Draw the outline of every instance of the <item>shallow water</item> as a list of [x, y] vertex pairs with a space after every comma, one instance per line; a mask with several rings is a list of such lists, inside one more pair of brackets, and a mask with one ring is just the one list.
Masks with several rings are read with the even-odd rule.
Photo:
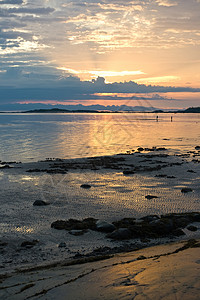
[[[200, 164], [191, 161], [193, 158], [192, 153], [189, 162], [175, 168], [165, 168], [162, 173], [175, 176], [175, 179], [155, 177], [157, 172], [138, 174], [125, 177], [121, 171], [73, 171], [64, 175], [60, 174], [28, 173], [16, 169], [0, 170], [0, 184], [1, 188], [0, 201], [1, 205], [0, 218], [0, 230], [1, 238], [9, 241], [7, 249], [2, 259], [2, 265], [16, 265], [24, 263], [49, 261], [74, 255], [78, 251], [82, 253], [86, 253], [100, 246], [115, 246], [112, 241], [106, 239], [104, 234], [89, 232], [80, 237], [76, 237], [63, 230], [59, 231], [51, 228], [51, 223], [56, 220], [74, 218], [79, 219], [90, 217], [105, 220], [110, 222], [125, 217], [139, 217], [150, 214], [163, 214], [173, 212], [200, 211]], [[200, 144], [200, 119], [198, 114], [175, 114], [171, 123], [169, 114], [159, 114], [158, 123], [155, 114], [45, 114], [37, 115], [9, 114], [0, 115], [0, 138], [1, 144], [0, 159], [8, 161], [36, 161], [48, 157], [70, 158], [114, 154], [137, 148], [139, 146], [147, 147], [162, 146], [171, 149], [170, 153], [184, 153], [190, 150], [195, 150], [195, 146]], [[21, 240], [38, 239], [41, 243], [30, 251], [22, 251], [20, 247]], [[47, 201], [51, 204], [44, 207], [33, 207], [33, 201], [40, 199]], [[82, 183], [88, 183], [92, 185], [92, 189], [86, 190], [79, 188]], [[181, 193], [181, 187], [191, 187], [193, 192], [185, 194]], [[58, 248], [59, 242], [66, 242], [66, 249]], [[159, 197], [149, 200], [144, 197], [149, 194]], [[191, 169], [196, 173], [191, 173], [187, 170]]]
[[9, 161], [35, 161], [49, 157], [70, 158], [106, 155], [111, 155], [131, 149], [135, 149], [140, 146], [164, 146], [168, 148], [179, 149], [189, 149], [199, 143], [200, 139], [200, 114], [172, 114], [174, 122], [170, 122], [171, 114], [159, 114], [158, 122], [156, 122], [156, 113], [104, 113], [100, 114], [90, 113], [75, 113], [73, 114], [0, 114], [0, 160]]

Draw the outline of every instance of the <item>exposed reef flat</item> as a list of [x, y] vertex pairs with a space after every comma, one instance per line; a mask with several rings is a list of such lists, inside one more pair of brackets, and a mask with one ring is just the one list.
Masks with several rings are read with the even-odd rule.
[[[78, 170], [90, 170], [95, 171], [106, 170], [114, 170], [123, 172], [124, 175], [129, 175], [143, 172], [164, 171], [166, 167], [169, 170], [176, 166], [180, 166], [191, 161], [194, 166], [200, 162], [200, 146], [196, 146], [194, 149], [185, 153], [179, 153], [173, 154], [165, 148], [161, 147], [144, 148], [140, 147], [136, 150], [129, 150], [125, 153], [120, 153], [116, 155], [108, 156], [95, 157], [71, 159], [51, 158], [47, 158], [41, 161], [31, 163], [11, 162], [6, 162], [0, 161], [0, 170], [7, 169], [16, 169], [31, 173], [45, 172], [51, 174], [65, 174], [69, 171]], [[156, 176], [164, 176], [166, 175], [159, 172]], [[195, 170], [188, 169], [187, 172], [195, 172]]]

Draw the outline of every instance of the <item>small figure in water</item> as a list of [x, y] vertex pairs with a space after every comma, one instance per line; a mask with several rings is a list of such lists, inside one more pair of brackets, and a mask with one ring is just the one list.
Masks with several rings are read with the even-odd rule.
[[173, 121], [173, 117], [171, 115], [171, 123]]
[[156, 120], [158, 123], [158, 116], [156, 116]]

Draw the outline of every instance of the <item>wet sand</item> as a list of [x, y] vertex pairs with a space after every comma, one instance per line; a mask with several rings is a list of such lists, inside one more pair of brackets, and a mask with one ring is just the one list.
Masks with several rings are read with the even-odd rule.
[[199, 260], [200, 241], [191, 240], [188, 242], [181, 242], [172, 244], [162, 245], [128, 253], [119, 254], [109, 258], [94, 262], [78, 260], [72, 263], [65, 261], [52, 265], [36, 268], [15, 271], [5, 277], [1, 276], [0, 291], [1, 299], [13, 299], [17, 300], [26, 299], [46, 299], [71, 300], [86, 299], [90, 300], [103, 299], [111, 300], [116, 299], [133, 299], [138, 300], [142, 299], [169, 300], [178, 299], [187, 300], [191, 299], [198, 300], [200, 291], [200, 258]]

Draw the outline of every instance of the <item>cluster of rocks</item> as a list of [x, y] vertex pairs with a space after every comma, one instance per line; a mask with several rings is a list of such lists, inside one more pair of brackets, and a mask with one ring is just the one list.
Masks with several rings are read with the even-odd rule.
[[[163, 147], [158, 147], [147, 148], [139, 147], [136, 151], [134, 150], [127, 151], [126, 153], [120, 153], [114, 156], [90, 157], [91, 158], [79, 159], [65, 160], [57, 158], [48, 158], [40, 163], [49, 163], [48, 168], [40, 168], [30, 169], [26, 172], [45, 172], [51, 174], [66, 174], [70, 170], [97, 170], [102, 169], [121, 170], [124, 175], [130, 175], [141, 172], [148, 172], [159, 171], [167, 167], [178, 166], [182, 165], [186, 161], [179, 161], [159, 160], [155, 158], [168, 158], [171, 156], [164, 152], [167, 149]], [[178, 154], [174, 155], [186, 158], [190, 157], [190, 153], [193, 153], [193, 156], [197, 156], [200, 155], [200, 151], [198, 149], [199, 146], [195, 146], [196, 151], [188, 151], [188, 153], [182, 154]], [[136, 155], [137, 160], [136, 165], [132, 165], [132, 164], [127, 157], [131, 155]], [[197, 158], [196, 160], [191, 160], [194, 162], [200, 162]], [[139, 158], [144, 158], [144, 160], [138, 161]], [[149, 164], [141, 164], [146, 162]], [[173, 177], [167, 177], [170, 178], [175, 178]]]
[[137, 149], [138, 152], [149, 151], [147, 152], [152, 151], [150, 152], [155, 151], [163, 151], [168, 150], [164, 147], [158, 147], [158, 148], [156, 146], [149, 148], [145, 148], [141, 147], [137, 148]]
[[184, 235], [183, 229], [187, 227], [187, 229], [193, 231], [197, 230], [197, 227], [192, 225], [188, 226], [190, 224], [194, 222], [200, 222], [200, 212], [191, 212], [189, 213], [175, 213], [167, 214], [159, 216], [155, 215], [150, 215], [143, 217], [139, 219], [131, 218], [124, 218], [118, 221], [110, 223], [92, 218], [87, 218], [82, 220], [70, 219], [65, 221], [63, 220], [58, 220], [52, 223], [50, 227], [60, 230], [66, 230], [70, 233], [74, 235], [80, 235], [84, 234], [88, 230], [98, 231], [107, 233], [106, 237], [115, 240], [127, 240], [137, 238], [143, 239], [148, 238], [171, 237], [175, 237], [179, 236]]

